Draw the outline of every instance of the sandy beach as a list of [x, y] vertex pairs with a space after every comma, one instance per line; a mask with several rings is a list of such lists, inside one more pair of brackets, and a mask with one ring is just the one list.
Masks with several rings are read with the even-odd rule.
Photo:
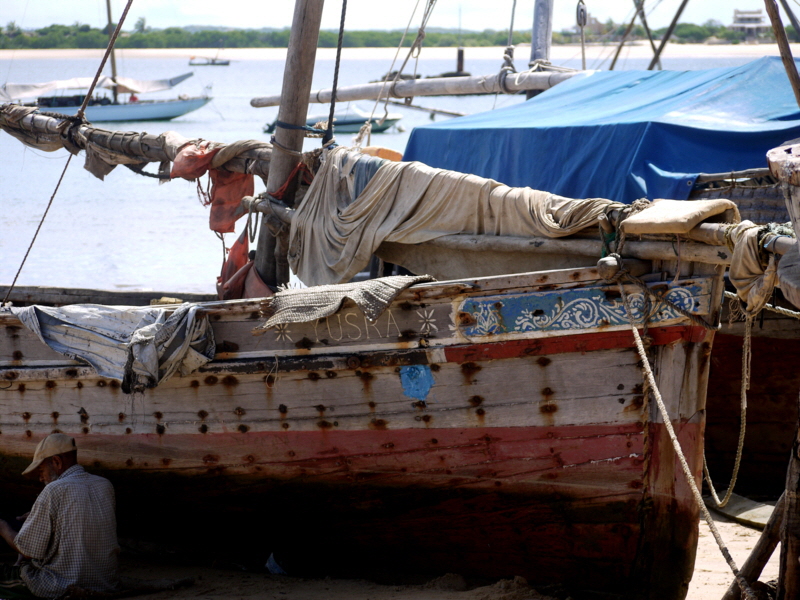
[[[725, 45], [687, 44], [668, 44], [663, 53], [664, 58], [696, 57], [701, 58], [757, 58], [763, 56], [779, 56], [778, 44], [747, 44]], [[16, 50], [0, 50], [0, 60], [23, 59], [86, 58], [102, 59], [103, 49], [48, 49], [42, 50], [20, 49]], [[215, 49], [203, 48], [177, 48], [173, 49], [117, 49], [118, 55], [124, 57], [157, 59], [212, 55]], [[227, 48], [224, 52], [224, 58], [237, 61], [286, 59], [286, 48]], [[397, 52], [397, 48], [344, 48], [341, 56], [346, 60], [391, 60]], [[467, 59], [485, 59], [502, 58], [503, 48], [495, 47], [466, 47], [465, 52]], [[551, 50], [551, 61], [556, 62], [580, 56], [580, 45], [554, 45]], [[626, 46], [623, 52], [626, 58], [649, 58], [653, 55], [649, 44], [638, 42]], [[435, 48], [423, 48], [422, 56], [429, 59], [450, 59], [456, 55], [456, 47]], [[595, 60], [612, 52], [616, 46], [612, 44], [599, 45], [588, 45], [586, 49], [587, 60]], [[316, 53], [319, 59], [335, 59], [335, 48], [319, 48]], [[529, 45], [517, 45], [516, 56], [520, 59], [529, 53]], [[794, 56], [800, 55], [800, 44], [790, 44]], [[401, 51], [401, 56], [405, 56], [405, 51]]]

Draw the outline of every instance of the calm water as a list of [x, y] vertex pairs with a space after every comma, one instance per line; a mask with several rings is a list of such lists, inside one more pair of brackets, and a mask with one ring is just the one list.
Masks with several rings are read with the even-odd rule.
[[[197, 292], [212, 292], [222, 259], [222, 244], [208, 228], [208, 212], [197, 200], [194, 183], [179, 180], [161, 185], [119, 166], [102, 183], [82, 168], [83, 156], [74, 157], [17, 285], [31, 285]], [[234, 61], [229, 67], [192, 67], [196, 75], [170, 92], [153, 94], [149, 97], [173, 97], [178, 94], [198, 95], [209, 85], [214, 101], [202, 109], [168, 123], [102, 124], [98, 126], [156, 133], [172, 129], [189, 138], [200, 137], [224, 143], [242, 139], [268, 139], [261, 126], [277, 117], [277, 108], [253, 109], [249, 104], [251, 97], [280, 94], [284, 63], [275, 60]], [[11, 283], [54, 188], [67, 157], [66, 151], [45, 153], [29, 149], [4, 133], [0, 137], [0, 284]], [[0, 60], [0, 81], [28, 83], [94, 74], [98, 63], [94, 59]], [[189, 70], [186, 59], [122, 58], [117, 62], [121, 75], [141, 79], [170, 78]], [[472, 114], [522, 101], [522, 96], [420, 98], [414, 103]], [[403, 114], [400, 124], [406, 130], [373, 136], [372, 143], [403, 151], [412, 127], [429, 122], [427, 113], [390, 105], [390, 111]], [[376, 79], [389, 69], [389, 61], [356, 60], [344, 63], [339, 78], [341, 87]], [[664, 68], [677, 70], [740, 65], [748, 58], [707, 61], [696, 59], [664, 60]], [[315, 73], [313, 89], [331, 87], [333, 60], [319, 60]], [[425, 75], [454, 70], [454, 60], [420, 60], [419, 72]], [[491, 60], [467, 60], [466, 69], [475, 74], [496, 73], [502, 60]], [[627, 69], [646, 68], [646, 60], [627, 60], [621, 66]], [[311, 105], [310, 114], [326, 113], [327, 105]], [[347, 146], [353, 135], [339, 135], [337, 141]], [[358, 106], [370, 111], [374, 103], [363, 100]], [[578, 58], [561, 64], [580, 68]], [[519, 59], [517, 67], [522, 71], [526, 62]], [[319, 141], [307, 140], [309, 150]], [[236, 238], [227, 235], [228, 246]], [[599, 68], [590, 61], [587, 67]]]

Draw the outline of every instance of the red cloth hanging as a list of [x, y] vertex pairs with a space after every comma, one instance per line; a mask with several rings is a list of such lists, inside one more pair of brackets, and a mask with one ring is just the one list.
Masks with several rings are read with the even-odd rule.
[[210, 229], [220, 233], [233, 233], [235, 222], [246, 213], [241, 206], [241, 198], [254, 195], [254, 179], [252, 174], [234, 173], [219, 169], [210, 168], [214, 157], [221, 147], [209, 149], [210, 142], [204, 141], [197, 145], [189, 143], [177, 153], [170, 174], [172, 178], [180, 177], [189, 180], [195, 180], [209, 171], [212, 185], [211, 191], [209, 223]]
[[249, 261], [249, 246], [248, 231], [244, 230], [231, 248], [217, 280], [217, 292], [220, 300], [226, 300], [248, 298], [259, 298], [272, 296], [273, 292], [261, 279], [254, 267], [254, 261]]

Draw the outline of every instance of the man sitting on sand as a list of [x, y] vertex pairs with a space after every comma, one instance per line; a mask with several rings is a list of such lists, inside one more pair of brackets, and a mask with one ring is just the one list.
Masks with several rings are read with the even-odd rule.
[[12, 600], [23, 598], [58, 598], [72, 586], [95, 592], [111, 592], [118, 588], [118, 548], [116, 532], [115, 501], [113, 486], [107, 479], [87, 473], [77, 462], [77, 450], [74, 438], [57, 432], [46, 437], [36, 446], [33, 461], [22, 475], [37, 477], [45, 485], [17, 534], [13, 526], [0, 518], [0, 535], [21, 557], [14, 566], [0, 564], [0, 598]]

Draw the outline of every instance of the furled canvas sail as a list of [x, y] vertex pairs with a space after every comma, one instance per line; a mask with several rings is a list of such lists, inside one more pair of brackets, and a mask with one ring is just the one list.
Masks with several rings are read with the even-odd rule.
[[[0, 100], [7, 101], [45, 96], [59, 90], [68, 89], [89, 89], [93, 78], [89, 77], [78, 77], [69, 79], [59, 80], [37, 84], [20, 84], [8, 83], [0, 86]], [[111, 89], [116, 85], [120, 93], [146, 93], [167, 90], [175, 86], [193, 75], [193, 73], [189, 72], [170, 79], [156, 80], [140, 80], [124, 77], [117, 77], [116, 82], [110, 77], [102, 77], [98, 80], [97, 87]]]

